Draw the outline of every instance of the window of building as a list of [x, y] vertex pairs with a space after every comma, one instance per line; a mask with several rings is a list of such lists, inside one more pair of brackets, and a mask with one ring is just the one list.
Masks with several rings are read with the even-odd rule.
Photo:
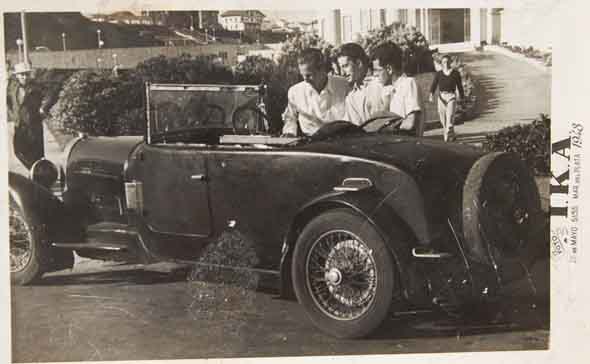
[[470, 26], [471, 28], [470, 19], [470, 9], [464, 9], [464, 24], [465, 28], [464, 31], [465, 37], [465, 41], [467, 42], [471, 41]]
[[350, 16], [343, 16], [342, 19], [343, 24], [342, 31], [342, 36], [343, 42], [348, 42], [352, 41], [352, 17]]
[[407, 24], [408, 22], [408, 10], [406, 9], [402, 9], [399, 14], [400, 16], [400, 22], [403, 24]]

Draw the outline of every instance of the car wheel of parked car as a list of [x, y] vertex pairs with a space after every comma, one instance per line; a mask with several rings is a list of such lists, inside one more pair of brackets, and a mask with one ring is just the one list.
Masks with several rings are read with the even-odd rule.
[[466, 245], [471, 257], [482, 263], [488, 264], [497, 269], [502, 267], [502, 262], [507, 259], [534, 254], [534, 249], [540, 249], [539, 240], [545, 226], [543, 222], [538, 189], [531, 173], [526, 166], [517, 156], [507, 153], [493, 153], [481, 157], [470, 170], [463, 191], [463, 227]]
[[43, 235], [41, 225], [34, 216], [27, 216], [11, 197], [9, 207], [9, 234], [11, 283], [19, 285], [24, 285], [29, 284], [40, 278], [44, 271], [47, 249], [43, 244]]
[[374, 226], [363, 217], [348, 209], [336, 209], [324, 213], [313, 219], [303, 230], [297, 241], [293, 255], [292, 273], [294, 289], [299, 302], [303, 305], [312, 322], [320, 329], [334, 336], [342, 338], [354, 338], [366, 336], [381, 324], [387, 315], [392, 302], [395, 278], [394, 262], [391, 254], [385, 242]]

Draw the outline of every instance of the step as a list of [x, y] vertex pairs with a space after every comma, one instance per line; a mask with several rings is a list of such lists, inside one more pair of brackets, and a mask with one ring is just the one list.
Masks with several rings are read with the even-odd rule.
[[429, 259], [437, 259], [450, 258], [454, 256], [450, 253], [439, 251], [429, 251], [429, 249], [417, 248], [413, 248], [412, 251], [412, 256], [416, 258]]
[[114, 233], [124, 235], [136, 235], [137, 231], [135, 228], [128, 225], [114, 222], [102, 222], [97, 224], [89, 225], [86, 230], [89, 235], [94, 233], [99, 234], [106, 233], [110, 234]]
[[52, 243], [51, 245], [58, 248], [65, 248], [73, 250], [88, 249], [97, 250], [120, 251], [124, 251], [128, 250], [128, 245], [124, 244], [112, 243], [104, 243], [93, 241], [77, 243]]
[[137, 237], [137, 231], [128, 225], [124, 224], [109, 222], [101, 222], [101, 223], [90, 225], [87, 228], [85, 241], [72, 243], [52, 243], [52, 247], [65, 248], [75, 250], [86, 249], [110, 251], [128, 251], [132, 243], [133, 245]]

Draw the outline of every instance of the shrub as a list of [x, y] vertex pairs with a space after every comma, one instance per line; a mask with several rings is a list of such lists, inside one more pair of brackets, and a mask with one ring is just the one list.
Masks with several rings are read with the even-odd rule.
[[336, 71], [333, 58], [335, 49], [334, 46], [315, 35], [302, 33], [300, 34], [296, 34], [288, 38], [286, 42], [282, 43], [281, 50], [281, 54], [278, 60], [278, 71], [283, 76], [287, 86], [288, 87], [302, 80], [301, 79], [298, 69], [297, 58], [298, 54], [304, 49], [309, 48], [317, 48], [321, 50], [327, 62], [327, 68], [332, 71]]
[[287, 103], [287, 92], [290, 85], [287, 79], [287, 75], [281, 71], [281, 65], [261, 56], [248, 56], [245, 60], [239, 63], [234, 70], [234, 82], [238, 84], [253, 84], [257, 85], [263, 83], [267, 85], [266, 96], [265, 94], [264, 101], [271, 128], [271, 132], [278, 132], [282, 126], [282, 113], [286, 107]]
[[72, 75], [66, 82], [60, 94], [60, 99], [51, 110], [51, 117], [67, 132], [83, 132], [93, 135], [117, 135], [112, 122], [117, 119], [118, 112], [126, 106], [128, 97], [120, 81], [107, 71], [79, 71]]
[[134, 76], [142, 82], [165, 83], [232, 83], [232, 74], [230, 70], [213, 62], [211, 57], [203, 56], [194, 57], [187, 54], [183, 54], [178, 57], [171, 57], [159, 56], [151, 58], [143, 62], [139, 63], [133, 72]]
[[385, 42], [390, 41], [398, 45], [404, 53], [404, 71], [409, 74], [414, 74], [434, 71], [434, 66], [432, 56], [432, 52], [424, 35], [413, 27], [410, 27], [400, 23], [393, 23], [393, 24], [371, 31], [361, 39], [360, 43], [369, 55], [376, 47]]
[[145, 127], [144, 82], [173, 83], [232, 83], [232, 73], [226, 68], [216, 65], [207, 57], [193, 57], [189, 55], [182, 55], [179, 57], [167, 58], [163, 56], [155, 57], [142, 62], [133, 70], [120, 72], [119, 76], [114, 76], [109, 70], [91, 71], [87, 70], [76, 72], [65, 82], [58, 101], [51, 111], [51, 123], [54, 127], [67, 133], [84, 132], [90, 135], [104, 135], [108, 136], [142, 134]]
[[483, 146], [485, 150], [489, 152], [496, 151], [510, 152], [517, 153], [520, 157], [536, 175], [549, 175], [550, 171], [550, 135], [551, 119], [545, 115], [540, 115], [540, 117], [530, 124], [513, 126], [502, 129], [496, 134], [487, 136]]

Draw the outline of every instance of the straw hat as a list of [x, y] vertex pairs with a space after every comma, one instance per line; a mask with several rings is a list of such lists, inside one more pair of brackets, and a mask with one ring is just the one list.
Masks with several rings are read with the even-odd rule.
[[13, 75], [14, 74], [27, 73], [31, 72], [31, 69], [27, 64], [23, 63], [18, 63], [14, 65]]

